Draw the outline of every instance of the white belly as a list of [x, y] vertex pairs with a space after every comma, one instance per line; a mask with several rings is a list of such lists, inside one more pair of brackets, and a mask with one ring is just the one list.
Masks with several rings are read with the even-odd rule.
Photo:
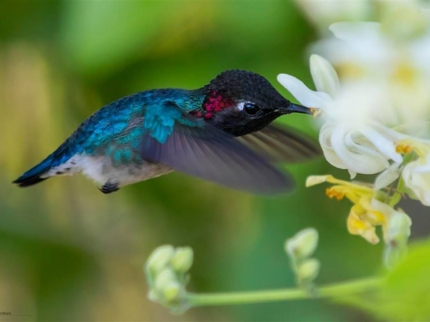
[[166, 174], [174, 170], [164, 165], [145, 162], [138, 164], [133, 163], [118, 167], [114, 167], [110, 158], [107, 158], [103, 156], [97, 157], [92, 157], [85, 155], [76, 155], [61, 166], [51, 169], [48, 176], [59, 175], [72, 175], [81, 172], [89, 178], [93, 180], [98, 184], [103, 185], [107, 183], [118, 184], [119, 187], [146, 180]]

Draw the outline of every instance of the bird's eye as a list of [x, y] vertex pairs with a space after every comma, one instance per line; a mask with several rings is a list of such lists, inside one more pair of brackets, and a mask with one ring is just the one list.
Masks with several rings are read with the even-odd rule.
[[257, 113], [259, 111], [259, 107], [256, 105], [252, 103], [245, 103], [243, 109], [248, 115], [253, 115]]

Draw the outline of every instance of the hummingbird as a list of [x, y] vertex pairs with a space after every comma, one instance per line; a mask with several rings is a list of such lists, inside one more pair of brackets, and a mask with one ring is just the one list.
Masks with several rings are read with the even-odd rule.
[[174, 170], [232, 188], [258, 194], [270, 194], [284, 192], [293, 187], [293, 181], [288, 173], [281, 172], [275, 164], [281, 162], [293, 163], [303, 161], [320, 155], [320, 149], [308, 138], [288, 128], [271, 124], [276, 118], [293, 113], [312, 114], [310, 108], [292, 103], [276, 91], [269, 81], [259, 74], [243, 70], [228, 70], [221, 73], [203, 87], [193, 90], [171, 88], [142, 91], [119, 99], [101, 108], [84, 121], [54, 152], [13, 182], [20, 187], [28, 187], [55, 176], [82, 173], [97, 183], [101, 192], [111, 193], [124, 186], [164, 175]]

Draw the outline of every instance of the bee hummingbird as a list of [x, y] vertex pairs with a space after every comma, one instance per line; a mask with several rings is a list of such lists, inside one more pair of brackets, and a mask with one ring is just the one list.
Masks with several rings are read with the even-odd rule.
[[268, 194], [285, 191], [293, 186], [291, 178], [271, 164], [278, 162], [299, 162], [320, 154], [320, 150], [308, 139], [288, 129], [269, 124], [280, 116], [292, 113], [312, 114], [307, 107], [293, 104], [278, 93], [264, 77], [252, 72], [241, 70], [229, 70], [220, 74], [207, 85], [195, 90], [173, 89], [157, 89], [140, 92], [124, 97], [105, 106], [86, 119], [64, 143], [44, 160], [14, 181], [20, 187], [30, 186], [54, 176], [76, 174], [81, 172], [96, 182], [103, 193], [111, 193], [127, 185], [163, 175], [175, 170], [229, 187], [256, 193]]

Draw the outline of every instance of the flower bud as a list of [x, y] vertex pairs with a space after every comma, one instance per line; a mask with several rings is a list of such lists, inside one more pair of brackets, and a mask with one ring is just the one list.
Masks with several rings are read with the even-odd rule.
[[313, 228], [308, 228], [299, 232], [292, 238], [288, 239], [285, 245], [285, 250], [289, 256], [295, 259], [302, 259], [311, 256], [314, 252], [317, 246], [318, 242], [318, 232]]
[[154, 289], [157, 294], [164, 294], [164, 290], [174, 284], [177, 283], [177, 279], [172, 269], [170, 268], [165, 268], [156, 276], [155, 280]]
[[300, 281], [305, 281], [310, 282], [312, 281], [318, 276], [320, 265], [319, 261], [315, 259], [307, 259], [297, 267], [297, 272], [296, 274]]
[[159, 295], [153, 290], [149, 290], [148, 295], [148, 299], [152, 301], [157, 302], [160, 300]]
[[148, 272], [152, 275], [156, 274], [163, 270], [167, 265], [171, 259], [174, 255], [174, 250], [173, 246], [169, 245], [164, 245], [155, 249], [150, 256], [147, 261], [146, 265]]
[[384, 239], [387, 244], [395, 244], [395, 246], [402, 246], [406, 244], [411, 232], [410, 227], [412, 223], [410, 217], [406, 214], [400, 211], [393, 211], [388, 221], [388, 224], [385, 232], [384, 233]]
[[172, 267], [176, 272], [180, 273], [184, 273], [188, 271], [191, 267], [193, 263], [193, 252], [191, 248], [189, 247], [180, 247], [182, 248], [178, 248], [173, 256], [170, 261]]
[[171, 282], [170, 284], [166, 285], [163, 291], [163, 293], [164, 301], [168, 303], [177, 302], [178, 302], [181, 296], [181, 285], [177, 282]]

